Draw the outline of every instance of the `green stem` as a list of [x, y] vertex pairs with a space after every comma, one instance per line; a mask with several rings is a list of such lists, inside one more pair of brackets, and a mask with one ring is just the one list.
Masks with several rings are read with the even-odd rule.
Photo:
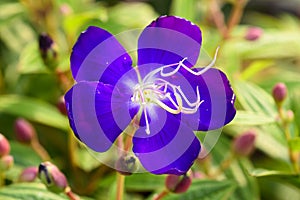
[[33, 138], [32, 142], [30, 144], [33, 150], [40, 156], [43, 161], [47, 161], [51, 160], [51, 159], [48, 153], [44, 148], [39, 142], [37, 138]]
[[232, 163], [232, 162], [235, 158], [234, 154], [232, 152], [228, 157], [228, 158], [222, 161], [222, 162], [214, 173], [208, 175], [210, 176], [208, 177], [215, 178], [224, 172]]
[[152, 198], [154, 199], [152, 200], [161, 200], [162, 199], [169, 194], [169, 191], [165, 189], [166, 190], [164, 190], [160, 193]]
[[116, 200], [123, 200], [124, 190], [125, 176], [121, 174], [118, 171], [117, 173], [117, 187]]
[[[283, 109], [281, 104], [280, 103], [277, 107], [280, 119], [281, 120], [283, 129], [287, 143], [289, 143], [292, 137], [290, 131], [289, 125], [290, 125], [285, 116], [284, 109]], [[290, 162], [292, 163], [293, 168], [296, 173], [299, 173], [298, 158], [298, 154], [293, 152], [289, 145], [288, 146], [288, 150]]]
[[230, 35], [233, 29], [240, 21], [243, 14], [243, 11], [246, 4], [246, 0], [236, 0], [232, 11], [229, 19], [227, 29], [224, 35], [224, 37], [225, 39], [230, 37]]
[[70, 129], [68, 133], [68, 152], [69, 156], [70, 166], [73, 171], [76, 169], [76, 162], [75, 155], [77, 148], [77, 142], [71, 129]]

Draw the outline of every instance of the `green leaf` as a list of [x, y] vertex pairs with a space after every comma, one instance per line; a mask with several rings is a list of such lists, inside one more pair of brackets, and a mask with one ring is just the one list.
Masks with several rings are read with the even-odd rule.
[[[255, 200], [259, 199], [259, 193], [256, 180], [248, 174], [248, 170], [253, 168], [251, 163], [248, 158], [240, 158], [232, 161], [228, 169], [224, 173], [227, 180], [231, 180], [237, 183], [235, 190], [231, 195], [229, 199], [232, 200], [241, 200], [239, 199], [248, 200]], [[217, 168], [223, 160], [230, 154], [231, 145], [231, 141], [225, 137], [221, 136], [217, 144], [214, 148], [211, 153], [214, 163], [216, 163]]]
[[11, 200], [61, 200], [65, 200], [69, 199], [66, 196], [62, 195], [55, 194], [47, 190], [43, 184], [39, 183], [17, 183], [19, 184], [14, 184], [0, 189], [0, 199]]
[[25, 167], [32, 166], [38, 166], [42, 161], [42, 160], [36, 153], [32, 148], [27, 145], [21, 144], [17, 142], [13, 141], [10, 141], [11, 149], [11, 154], [13, 155], [15, 164], [19, 166]]
[[259, 72], [266, 68], [272, 66], [270, 65], [274, 64], [274, 62], [270, 60], [258, 60], [253, 62], [242, 72], [241, 77], [241, 78], [245, 80], [250, 78], [252, 77]]
[[277, 113], [274, 101], [271, 96], [271, 95], [267, 93], [262, 89], [254, 84], [253, 84], [249, 82], [240, 81], [236, 81], [234, 85], [236, 90], [237, 98], [240, 103], [245, 110], [254, 112], [263, 113], [268, 116], [276, 118], [274, 117], [278, 114]]
[[22, 96], [12, 95], [4, 95], [0, 97], [0, 113], [6, 113], [15, 115], [19, 117], [23, 117], [36, 122], [53, 127], [64, 130], [68, 130], [68, 122], [67, 118], [60, 113], [57, 108], [45, 102], [35, 99]]
[[255, 112], [257, 113], [250, 111], [237, 111], [236, 115], [232, 122], [229, 124], [234, 125], [260, 125], [273, 123], [275, 122], [275, 118], [273, 118], [264, 114], [265, 113], [261, 113]]
[[274, 171], [263, 169], [254, 169], [250, 174], [255, 177], [260, 178], [268, 178], [273, 180], [290, 184], [300, 188], [300, 175], [298, 174], [294, 174], [286, 172]]
[[291, 138], [293, 139], [289, 140], [289, 146], [292, 151], [300, 151], [300, 137], [295, 137], [297, 138]]
[[159, 176], [153, 175], [149, 173], [142, 173], [140, 174], [134, 174], [130, 176], [127, 176], [125, 182], [125, 186], [127, 190], [142, 191], [151, 191], [159, 189], [164, 188], [165, 176]]
[[21, 73], [44, 73], [49, 72], [44, 63], [39, 52], [37, 41], [32, 43], [28, 44], [23, 50], [20, 57], [20, 61], [18, 71]]
[[164, 199], [169, 200], [193, 200], [197, 199], [206, 200], [219, 200], [228, 199], [228, 198], [232, 193], [236, 187], [236, 184], [232, 181], [226, 180], [222, 181], [208, 180], [200, 180], [198, 181], [194, 181], [192, 185], [187, 192], [186, 192], [182, 194], [171, 194], [169, 195]]
[[171, 9], [172, 15], [174, 15], [182, 17], [191, 21], [194, 21], [195, 19], [195, 13], [196, 4], [195, 6], [196, 1], [194, 0], [174, 0], [172, 4], [172, 8]]

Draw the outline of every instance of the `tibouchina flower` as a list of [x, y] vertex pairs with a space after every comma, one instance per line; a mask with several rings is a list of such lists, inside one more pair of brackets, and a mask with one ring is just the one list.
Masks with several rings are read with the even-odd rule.
[[[197, 157], [201, 149], [200, 143], [193, 131], [206, 131], [220, 128], [231, 121], [234, 117], [236, 112], [234, 106], [235, 97], [228, 80], [224, 73], [217, 69], [213, 68], [216, 58], [216, 53], [214, 59], [208, 66], [201, 68], [191, 68], [196, 64], [200, 51], [202, 37], [199, 27], [182, 18], [171, 16], [163, 16], [155, 20], [143, 30], [138, 40], [137, 55], [137, 66], [133, 67], [131, 57], [112, 34], [100, 28], [92, 26], [82, 33], [73, 48], [71, 59], [71, 69], [73, 76], [77, 83], [66, 93], [65, 97], [70, 125], [78, 139], [96, 152], [105, 152], [111, 147], [120, 134], [132, 134], [132, 150], [143, 166], [148, 171], [155, 174], [173, 174], [180, 175], [187, 172]], [[134, 125], [138, 128], [133, 134], [128, 131], [128, 125]]]

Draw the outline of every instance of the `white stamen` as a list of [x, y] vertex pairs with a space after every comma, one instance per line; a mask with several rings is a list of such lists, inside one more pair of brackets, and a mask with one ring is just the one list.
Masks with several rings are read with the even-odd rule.
[[[188, 72], [194, 75], [198, 76], [204, 73], [212, 67], [213, 67], [216, 61], [217, 56], [219, 48], [219, 46], [216, 50], [214, 57], [210, 64], [209, 64], [199, 71], [194, 71], [185, 65], [184, 62], [187, 58], [182, 59], [180, 62], [163, 66], [156, 69], [146, 75], [143, 80], [139, 79], [141, 83], [134, 87], [134, 92], [131, 98], [131, 102], [139, 103], [142, 107], [144, 114], [146, 124], [146, 128], [145, 130], [148, 135], [150, 134], [150, 126], [148, 118], [147, 111], [146, 107], [148, 103], [153, 103], [159, 106], [165, 110], [173, 114], [177, 114], [181, 113], [188, 114], [193, 114], [197, 112], [199, 107], [204, 101], [200, 99], [200, 94], [198, 85], [196, 88], [196, 102], [191, 102], [183, 91], [179, 85], [175, 85], [162, 78], [157, 78], [156, 75], [159, 74], [163, 77], [169, 77], [175, 74], [182, 68]], [[164, 73], [164, 69], [175, 66], [177, 67], [170, 72]], [[162, 101], [166, 99], [172, 104], [171, 107], [167, 105]], [[183, 100], [185, 103], [188, 107], [183, 106]], [[173, 99], [171, 94], [174, 94]]]

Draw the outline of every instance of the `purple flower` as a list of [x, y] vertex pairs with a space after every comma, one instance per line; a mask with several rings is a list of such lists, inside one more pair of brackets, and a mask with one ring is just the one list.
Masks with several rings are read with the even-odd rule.
[[[199, 154], [201, 147], [200, 143], [193, 131], [197, 130], [206, 131], [220, 128], [231, 121], [234, 117], [236, 112], [234, 106], [235, 97], [226, 75], [218, 69], [212, 68], [216, 59], [216, 54], [211, 64], [203, 68], [191, 68], [196, 64], [200, 51], [202, 40], [201, 32], [199, 27], [184, 19], [172, 16], [163, 16], [155, 20], [143, 30], [138, 39], [137, 66], [133, 68], [131, 58], [125, 49], [112, 34], [100, 28], [92, 26], [82, 33], [73, 48], [71, 59], [71, 69], [73, 76], [77, 83], [66, 93], [65, 98], [70, 124], [77, 138], [93, 150], [97, 152], [105, 152], [111, 147], [120, 133], [132, 135], [132, 150], [146, 170], [155, 174], [174, 174], [178, 175], [185, 174]], [[138, 128], [135, 133], [131, 133], [129, 125], [134, 126], [135, 123]]]

